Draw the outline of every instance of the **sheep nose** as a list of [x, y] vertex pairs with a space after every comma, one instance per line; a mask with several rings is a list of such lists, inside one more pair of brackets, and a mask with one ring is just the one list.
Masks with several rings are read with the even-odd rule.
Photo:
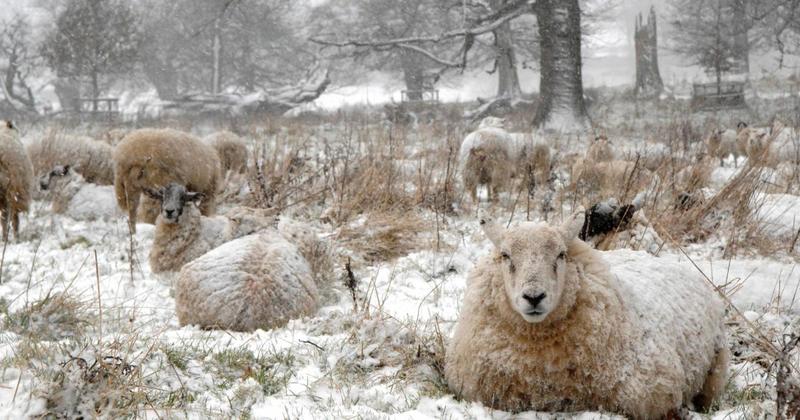
[[541, 293], [533, 295], [524, 292], [523, 297], [531, 306], [531, 307], [536, 308], [546, 296], [546, 294], [545, 293]]
[[172, 218], [174, 214], [174, 210], [169, 209], [165, 209], [165, 216], [168, 218]]

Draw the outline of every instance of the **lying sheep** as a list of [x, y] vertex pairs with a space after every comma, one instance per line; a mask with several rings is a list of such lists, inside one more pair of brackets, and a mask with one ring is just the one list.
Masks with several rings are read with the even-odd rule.
[[65, 214], [74, 219], [83, 221], [108, 220], [120, 216], [120, 212], [116, 204], [114, 191], [112, 186], [86, 183], [83, 177], [70, 166], [58, 165], [39, 179], [39, 186], [41, 190], [51, 192], [52, 206], [52, 212], [56, 214]]
[[0, 222], [2, 226], [3, 242], [8, 241], [10, 224], [16, 238], [19, 239], [19, 214], [29, 210], [30, 203], [33, 186], [33, 168], [30, 160], [19, 138], [18, 131], [10, 121], [0, 121]]
[[248, 154], [247, 144], [239, 136], [229, 131], [220, 131], [205, 137], [203, 141], [215, 149], [219, 157], [221, 164], [221, 169], [223, 175], [229, 171], [240, 174], [245, 172], [247, 166]]
[[114, 181], [114, 169], [112, 157], [112, 147], [103, 142], [97, 141], [89, 137], [68, 135], [59, 132], [50, 128], [43, 137], [32, 143], [26, 148], [31, 159], [36, 177], [45, 175], [56, 166], [70, 166], [88, 182], [100, 185], [112, 185]]
[[462, 398], [507, 411], [533, 410], [554, 412], [596, 410], [613, 411], [637, 419], [662, 418], [691, 403], [701, 410], [707, 409], [724, 388], [729, 357], [723, 320], [725, 306], [693, 269], [627, 250], [605, 253], [617, 263], [609, 266], [602, 255], [577, 238], [584, 221], [583, 208], [557, 228], [546, 223], [524, 223], [509, 229], [482, 217], [483, 229], [495, 249], [479, 261], [469, 275], [460, 316], [446, 353], [444, 372], [449, 388]]
[[614, 198], [609, 199], [595, 204], [586, 212], [583, 226], [579, 235], [580, 239], [593, 245], [596, 250], [607, 251], [617, 249], [643, 250], [656, 255], [660, 250], [665, 245], [644, 214], [642, 208], [645, 197], [645, 193], [639, 193], [630, 204], [622, 205]]
[[[200, 205], [200, 212], [208, 217], [214, 213], [216, 205], [216, 194], [221, 177], [219, 158], [215, 150], [190, 134], [170, 129], [141, 129], [132, 132], [115, 148], [113, 156], [115, 173], [115, 188], [118, 205], [128, 212], [130, 228], [134, 233], [141, 192], [146, 188], [156, 189], [173, 182], [181, 183], [190, 190], [202, 193], [203, 199]], [[151, 224], [155, 220], [144, 220]]]
[[160, 203], [160, 214], [157, 219], [153, 243], [149, 256], [150, 270], [155, 273], [170, 272], [177, 272], [188, 262], [229, 241], [274, 226], [278, 221], [267, 214], [257, 215], [240, 210], [228, 217], [220, 216], [206, 217], [202, 215], [196, 204], [205, 198], [203, 193], [188, 191], [182, 184], [170, 183], [165, 187], [155, 189], [145, 188], [145, 194]]
[[249, 332], [258, 329], [267, 330], [284, 326], [289, 320], [312, 314], [318, 308], [319, 292], [308, 263], [295, 245], [288, 241], [275, 230], [271, 230], [231, 241], [186, 264], [180, 272], [175, 287], [176, 310], [180, 325], [196, 325], [202, 328], [215, 328]]

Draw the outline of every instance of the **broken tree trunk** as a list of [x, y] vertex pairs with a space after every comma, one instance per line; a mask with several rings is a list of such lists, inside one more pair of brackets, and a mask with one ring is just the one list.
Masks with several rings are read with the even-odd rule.
[[663, 90], [663, 82], [661, 78], [658, 63], [657, 32], [656, 14], [655, 10], [652, 6], [646, 22], [643, 22], [643, 18], [641, 12], [637, 17], [634, 36], [635, 42], [636, 64], [636, 78], [635, 95], [642, 97], [657, 97]]
[[581, 131], [589, 126], [588, 116], [583, 98], [581, 48], [581, 32], [579, 0], [541, 0], [536, 3], [540, 41], [540, 66], [541, 70], [540, 83], [540, 101], [533, 122], [534, 127], [564, 132]]

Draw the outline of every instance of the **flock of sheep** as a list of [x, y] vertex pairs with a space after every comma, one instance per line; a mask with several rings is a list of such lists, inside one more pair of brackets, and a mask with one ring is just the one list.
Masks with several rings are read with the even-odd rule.
[[[668, 263], [644, 253], [630, 252], [622, 262], [610, 265], [599, 251], [604, 233], [631, 224], [642, 205], [643, 195], [639, 195], [626, 207], [612, 200], [576, 212], [559, 225], [527, 222], [508, 229], [481, 211], [479, 223], [494, 247], [470, 272], [458, 322], [446, 352], [445, 375], [449, 388], [460, 397], [512, 412], [531, 409], [550, 411], [605, 410], [640, 418], [663, 417], [685, 406], [706, 410], [725, 386], [729, 354], [723, 320], [725, 305], [693, 269]], [[68, 212], [78, 194], [111, 194], [135, 231], [137, 221], [156, 224], [149, 262], [153, 273], [175, 273], [175, 307], [180, 324], [243, 331], [281, 327], [290, 320], [316, 313], [325, 276], [316, 274], [320, 259], [331, 259], [331, 247], [310, 225], [280, 216], [269, 210], [238, 207], [216, 216], [217, 198], [229, 174], [245, 172], [248, 153], [246, 143], [231, 132], [221, 132], [203, 139], [172, 129], [145, 129], [108, 133], [104, 142], [83, 137], [49, 135], [25, 148], [11, 122], [3, 122], [0, 128], [0, 208], [6, 242], [12, 229], [18, 238], [20, 213], [28, 211], [32, 197], [60, 186], [51, 206], [54, 212]], [[548, 183], [556, 153], [547, 142], [536, 135], [506, 132], [502, 119], [489, 117], [462, 141], [459, 157], [464, 186], [477, 205], [479, 185], [486, 185], [491, 201], [519, 180], [519, 189]], [[571, 160], [573, 183], [582, 180], [601, 186], [633, 181], [635, 191], [646, 191], [655, 176], [647, 155], [631, 161], [617, 155], [604, 135], [597, 137], [586, 153]], [[788, 129], [759, 131], [740, 124], [736, 131], [715, 132], [706, 140], [701, 162], [745, 154], [775, 167], [788, 160], [778, 140]], [[652, 269], [636, 278], [624, 274], [644, 265]]]

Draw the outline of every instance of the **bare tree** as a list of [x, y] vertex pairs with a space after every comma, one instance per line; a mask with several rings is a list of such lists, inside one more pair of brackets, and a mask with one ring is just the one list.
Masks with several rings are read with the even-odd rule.
[[25, 17], [17, 15], [3, 25], [0, 35], [0, 59], [4, 60], [4, 65], [0, 66], [2, 73], [2, 83], [3, 93], [7, 101], [15, 108], [21, 107], [26, 110], [35, 112], [35, 99], [29, 79], [39, 66], [39, 59], [32, 41], [29, 23]]
[[87, 79], [90, 86], [92, 98], [99, 98], [103, 78], [110, 79], [133, 70], [138, 55], [141, 39], [137, 18], [127, 2], [122, 0], [68, 0], [65, 9], [57, 16], [55, 29], [49, 34], [42, 47], [42, 55], [59, 77], [72, 77], [80, 79]]

